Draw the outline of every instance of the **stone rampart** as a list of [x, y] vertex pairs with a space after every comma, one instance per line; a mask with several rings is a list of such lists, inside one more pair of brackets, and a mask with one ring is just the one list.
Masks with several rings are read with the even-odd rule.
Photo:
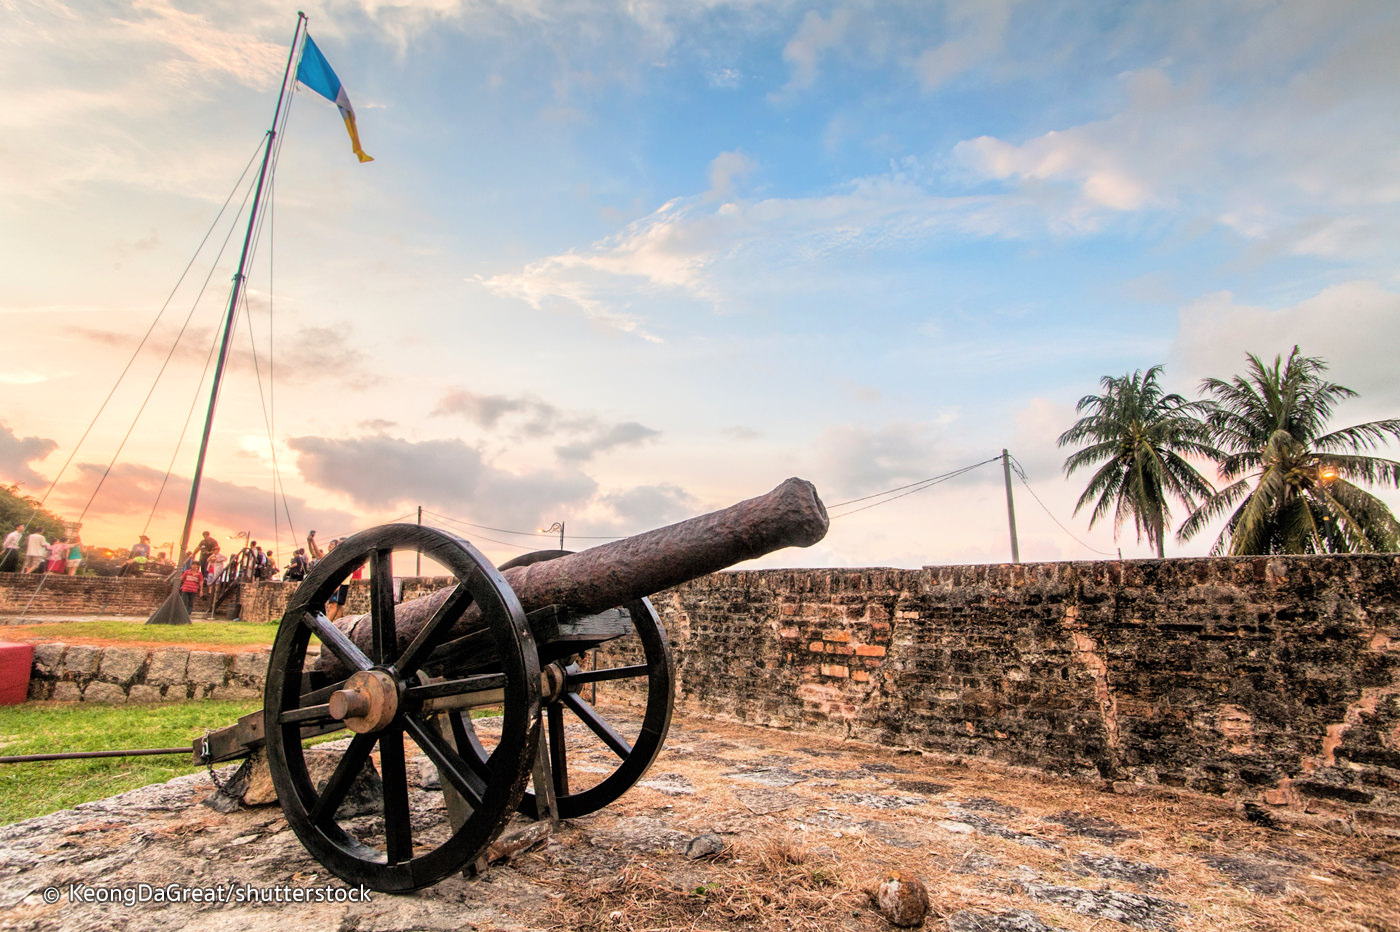
[[849, 570], [767, 570], [716, 574], [664, 592], [653, 598], [681, 654], [683, 702], [743, 721], [824, 732], [969, 757], [981, 757], [1114, 783], [1160, 785], [1315, 813], [1337, 813], [1361, 826], [1400, 832], [1400, 556], [1368, 555], [1343, 557], [1242, 558]]
[[148, 615], [164, 602], [171, 590], [164, 577], [154, 576], [136, 578], [0, 573], [0, 618], [12, 622], [20, 618], [41, 620], [46, 615]]
[[[700, 711], [779, 728], [817, 731], [972, 758], [986, 758], [1123, 786], [1163, 786], [1341, 818], [1358, 826], [1400, 832], [1400, 555], [1361, 555], [1272, 558], [1216, 558], [888, 569], [817, 569], [732, 571], [707, 576], [653, 596], [677, 654], [681, 703]], [[292, 585], [263, 582], [244, 587], [243, 618], [266, 621], [280, 616]], [[112, 682], [79, 655], [63, 679], [83, 687]], [[405, 599], [434, 590], [449, 579], [405, 579]], [[352, 583], [348, 612], [367, 610], [369, 585]]]

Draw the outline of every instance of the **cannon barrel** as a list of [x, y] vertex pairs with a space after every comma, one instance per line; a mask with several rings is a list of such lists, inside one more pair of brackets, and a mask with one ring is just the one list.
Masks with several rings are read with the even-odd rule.
[[[829, 518], [813, 484], [794, 476], [768, 493], [720, 510], [563, 557], [505, 569], [503, 574], [527, 613], [551, 605], [561, 605], [577, 615], [599, 612], [788, 546], [810, 546], [825, 537]], [[407, 645], [449, 595], [450, 588], [396, 606], [395, 626], [400, 648]], [[361, 649], [368, 649], [373, 637], [368, 615], [345, 618], [336, 622]], [[470, 608], [453, 626], [451, 637], [467, 635], [480, 626], [480, 615]], [[324, 652], [317, 667], [328, 673], [339, 672], [329, 652]]]

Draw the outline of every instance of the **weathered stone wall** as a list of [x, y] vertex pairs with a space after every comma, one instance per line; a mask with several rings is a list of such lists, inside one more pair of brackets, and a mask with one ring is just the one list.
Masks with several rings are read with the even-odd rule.
[[[677, 652], [682, 702], [700, 710], [776, 727], [810, 729], [953, 754], [988, 758], [1111, 782], [1162, 785], [1314, 812], [1336, 812], [1360, 825], [1400, 830], [1400, 556], [1244, 558], [877, 569], [772, 570], [717, 573], [653, 596]], [[257, 583], [243, 588], [243, 618], [273, 620], [283, 612], [291, 584]], [[404, 598], [413, 598], [450, 582], [443, 577], [405, 580]], [[368, 610], [368, 582], [352, 583], [348, 613]]]
[[[269, 622], [278, 620], [284, 613], [288, 600], [296, 590], [298, 584], [278, 581], [258, 581], [243, 584], [239, 598], [241, 609], [240, 618], [246, 621]], [[402, 579], [402, 600], [412, 600], [454, 583], [453, 577], [412, 577]], [[370, 611], [370, 582], [366, 579], [350, 581], [344, 614], [361, 614]]]
[[256, 651], [231, 653], [174, 648], [108, 647], [48, 643], [36, 644], [28, 698], [109, 703], [175, 701], [205, 698], [222, 699], [257, 699], [262, 697], [270, 651]]
[[118, 578], [112, 577], [0, 573], [0, 617], [14, 622], [22, 614], [27, 618], [48, 615], [82, 615], [86, 614], [135, 615], [149, 614], [164, 602], [170, 590], [163, 577]]
[[1002, 761], [1097, 779], [1163, 785], [1339, 816], [1361, 826], [1400, 831], [1400, 556], [1207, 559], [926, 568], [921, 570], [782, 570], [720, 573], [676, 588], [653, 598], [681, 653], [683, 702], [750, 722], [846, 734], [869, 740]]

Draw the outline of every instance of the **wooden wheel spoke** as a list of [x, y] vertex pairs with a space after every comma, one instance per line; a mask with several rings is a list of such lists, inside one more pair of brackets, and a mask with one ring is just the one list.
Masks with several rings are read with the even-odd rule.
[[278, 718], [280, 724], [321, 724], [336, 721], [330, 713], [328, 704], [323, 703], [281, 712]]
[[314, 632], [324, 646], [334, 654], [340, 662], [355, 670], [368, 670], [374, 665], [355, 644], [351, 641], [347, 635], [320, 613], [313, 614], [308, 612], [303, 617], [303, 623]]
[[576, 693], [566, 692], [562, 697], [565, 704], [620, 758], [625, 759], [631, 755], [632, 751], [631, 745], [603, 719], [592, 706]]
[[470, 764], [455, 750], [448, 745], [433, 727], [422, 722], [412, 715], [405, 717], [405, 724], [413, 739], [437, 767], [440, 779], [450, 784], [458, 793], [462, 795], [473, 809], [480, 808], [486, 792], [486, 783]]
[[378, 736], [384, 804], [384, 824], [387, 860], [390, 865], [412, 860], [413, 852], [407, 778], [402, 731], [392, 727]]
[[357, 735], [351, 742], [349, 747], [324, 787], [309, 814], [311, 821], [316, 824], [332, 822], [336, 811], [344, 800], [348, 790], [368, 759], [376, 739], [370, 735]]
[[508, 678], [502, 673], [489, 673], [448, 680], [410, 687], [407, 691], [407, 698], [421, 701], [431, 699], [440, 699], [486, 691], [503, 689], [508, 683]]
[[368, 560], [371, 574], [371, 608], [372, 654], [376, 663], [388, 665], [397, 654], [397, 640], [390, 549], [371, 549]]
[[567, 753], [562, 705], [550, 703], [547, 708], [549, 755], [553, 782], [556, 794], [568, 795]]
[[575, 672], [571, 672], [568, 677], [569, 684], [584, 684], [631, 678], [646, 677], [650, 671], [649, 665], [644, 664]]
[[456, 587], [425, 625], [419, 631], [400, 656], [395, 666], [400, 676], [406, 677], [414, 673], [431, 652], [441, 641], [474, 600], [464, 581]]

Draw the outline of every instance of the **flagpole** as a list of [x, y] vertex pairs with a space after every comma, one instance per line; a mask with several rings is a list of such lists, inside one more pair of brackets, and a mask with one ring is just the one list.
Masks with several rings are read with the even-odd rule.
[[209, 440], [223, 376], [229, 353], [230, 341], [238, 303], [244, 287], [246, 268], [250, 257], [251, 245], [265, 185], [281, 112], [298, 45], [307, 16], [298, 10], [298, 20], [271, 127], [267, 134], [265, 149], [241, 254], [224, 322], [222, 340], [212, 385], [209, 403], [191, 489], [187, 512], [180, 541], [179, 560], [183, 561], [189, 543]]

